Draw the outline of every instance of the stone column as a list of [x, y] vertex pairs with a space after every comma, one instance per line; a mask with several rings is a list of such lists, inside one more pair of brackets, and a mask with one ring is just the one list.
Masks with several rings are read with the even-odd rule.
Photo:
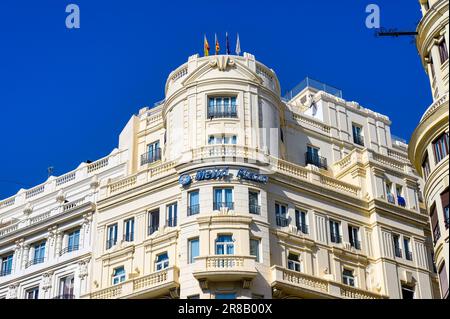
[[29, 260], [30, 250], [30, 246], [29, 244], [25, 244], [23, 247], [23, 252], [22, 265], [22, 269], [25, 269]]
[[14, 256], [13, 260], [12, 271], [14, 274], [18, 274], [21, 270], [23, 265], [22, 266], [22, 261], [24, 245], [24, 239], [21, 239], [15, 242], [16, 246], [14, 252]]

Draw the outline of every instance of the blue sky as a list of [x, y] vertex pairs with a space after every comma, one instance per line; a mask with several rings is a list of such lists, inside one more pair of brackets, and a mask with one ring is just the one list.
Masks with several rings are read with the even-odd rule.
[[[53, 166], [58, 176], [77, 167], [80, 162], [105, 156], [117, 145], [119, 133], [133, 113], [164, 98], [164, 84], [169, 73], [193, 54], [202, 53], [204, 32], [208, 35], [211, 46], [216, 31], [223, 48], [225, 31], [230, 32], [233, 52], [236, 32], [240, 34], [242, 51], [253, 53], [259, 61], [275, 69], [284, 93], [308, 76], [342, 89], [345, 97], [391, 118], [393, 134], [408, 139], [431, 100], [429, 85], [412, 38], [375, 38], [374, 31], [365, 28], [366, 6], [372, 2], [380, 6], [382, 27], [395, 27], [402, 30], [414, 30], [421, 16], [418, 0], [274, 1], [153, 1], [141, 0], [119, 1], [93, 0], [1, 0], [0, 8], [0, 198], [11, 196], [19, 190], [41, 183], [47, 179], [47, 167]], [[78, 4], [81, 11], [81, 29], [69, 30], [65, 27], [65, 8], [70, 3]]]

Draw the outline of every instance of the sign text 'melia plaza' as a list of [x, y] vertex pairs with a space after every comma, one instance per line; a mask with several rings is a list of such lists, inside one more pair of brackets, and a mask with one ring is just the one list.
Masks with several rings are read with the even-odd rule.
[[[219, 179], [226, 178], [230, 177], [229, 166], [224, 168], [218, 168], [202, 170], [197, 171], [195, 178], [196, 181], [209, 180]], [[237, 178], [267, 184], [269, 177], [264, 175], [252, 172], [249, 170], [240, 167], [236, 175]], [[179, 183], [183, 186], [187, 186], [192, 183], [192, 179], [191, 175], [187, 174], [182, 174], [179, 179]]]

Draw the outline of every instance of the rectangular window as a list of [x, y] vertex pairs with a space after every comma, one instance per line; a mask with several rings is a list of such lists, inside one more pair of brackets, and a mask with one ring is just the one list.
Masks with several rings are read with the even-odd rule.
[[440, 195], [441, 197], [441, 201], [443, 209], [444, 219], [445, 228], [448, 229], [449, 227], [449, 190], [448, 188]]
[[159, 209], [149, 212], [149, 225], [148, 234], [150, 235], [157, 231], [159, 228], [159, 222], [160, 224], [159, 217]]
[[208, 118], [233, 118], [237, 117], [237, 104], [236, 97], [208, 97]]
[[260, 240], [258, 239], [250, 239], [250, 255], [256, 257], [256, 262], [260, 262]]
[[426, 155], [423, 162], [422, 163], [422, 174], [425, 180], [427, 179], [431, 171], [429, 162], [428, 155]]
[[448, 155], [449, 151], [449, 133], [444, 133], [436, 139], [433, 143], [433, 147], [435, 159], [435, 163], [437, 164]]
[[35, 245], [34, 246], [34, 252], [33, 263], [31, 264], [39, 264], [44, 262], [45, 258], [45, 254], [46, 240]]
[[304, 211], [299, 210], [295, 210], [295, 218], [297, 230], [305, 234], [308, 234], [307, 218], [306, 217], [307, 213]]
[[167, 226], [170, 227], [176, 227], [177, 225], [177, 203], [174, 203], [167, 206]]
[[157, 141], [147, 145], [147, 152], [141, 155], [141, 165], [152, 163], [156, 161], [161, 160], [161, 152], [160, 143], [161, 142]]
[[213, 136], [215, 135], [210, 135], [208, 139], [208, 144], [213, 145], [220, 145], [224, 144], [229, 145], [236, 145], [237, 141], [237, 139], [236, 135], [219, 135]]
[[194, 263], [195, 261], [195, 257], [198, 257], [199, 255], [199, 248], [200, 250], [199, 242], [199, 238], [188, 239], [188, 254], [189, 258], [188, 259], [188, 263]]
[[215, 299], [236, 299], [236, 294], [234, 293], [216, 293], [215, 295]]
[[78, 229], [68, 233], [67, 238], [67, 247], [59, 254], [61, 255], [65, 253], [66, 252], [70, 252], [77, 251], [79, 248], [80, 233], [80, 229]]
[[403, 196], [403, 187], [400, 185], [396, 185], [396, 189], [397, 201], [398, 205], [404, 207], [406, 206], [406, 201], [404, 197]]
[[74, 299], [74, 275], [70, 275], [60, 279], [59, 288], [59, 294], [58, 299]]
[[233, 194], [233, 189], [231, 188], [215, 188], [214, 191], [214, 210], [220, 210], [220, 209], [225, 207], [232, 210], [234, 209]]
[[355, 287], [356, 283], [355, 281], [354, 272], [353, 271], [348, 269], [344, 269], [342, 275], [343, 279], [343, 283], [346, 285], [353, 287]]
[[11, 274], [12, 270], [13, 258], [13, 254], [8, 254], [10, 255], [3, 256], [0, 258], [1, 264], [0, 273], [0, 277], [6, 276]]
[[387, 201], [392, 204], [395, 204], [395, 198], [393, 194], [392, 193], [392, 184], [388, 182], [386, 182], [386, 189], [387, 197]]
[[352, 124], [353, 141], [354, 143], [359, 145], [364, 146], [364, 138], [362, 134], [363, 132], [362, 127], [358, 125], [354, 124]]
[[117, 223], [109, 226], [108, 225], [107, 232], [107, 242], [106, 249], [110, 249], [112, 247], [117, 244], [117, 237], [118, 227]]
[[25, 292], [25, 298], [28, 299], [39, 299], [39, 287], [32, 287], [34, 288], [27, 289]]
[[438, 45], [439, 52], [440, 58], [441, 64], [442, 64], [448, 60], [448, 51], [445, 39], [445, 37], [444, 36], [442, 40]]
[[131, 218], [124, 221], [124, 241], [129, 242], [135, 241], [134, 240], [134, 218]]
[[166, 252], [163, 253], [158, 255], [156, 260], [155, 267], [156, 271], [164, 270], [165, 269], [169, 267], [169, 260], [168, 253]]
[[395, 234], [394, 233], [393, 238], [394, 250], [395, 256], [401, 258], [402, 256], [402, 250], [400, 246], [400, 236]]
[[440, 268], [439, 271], [439, 275], [440, 285], [442, 297], [444, 299], [448, 299], [449, 293], [449, 283], [446, 271], [445, 263], [443, 263]]
[[413, 257], [412, 256], [411, 246], [410, 239], [405, 237], [404, 237], [404, 247], [405, 255], [406, 259], [412, 261]]
[[113, 272], [113, 276], [112, 281], [113, 285], [116, 285], [120, 283], [125, 281], [126, 277], [126, 275], [124, 267], [117, 267], [119, 268], [115, 268]]
[[288, 269], [293, 270], [299, 272], [303, 271], [302, 270], [301, 264], [299, 258], [299, 254], [289, 253], [288, 258]]
[[340, 232], [340, 222], [332, 220], [329, 221], [330, 231], [330, 236], [331, 242], [336, 243], [341, 243], [342, 241], [341, 235]]
[[402, 299], [414, 299], [414, 294], [415, 292], [413, 287], [406, 285], [402, 285], [401, 290], [402, 288]]
[[232, 237], [232, 235], [219, 235], [216, 240], [216, 255], [233, 255], [234, 253], [234, 241]]
[[361, 243], [359, 239], [359, 229], [358, 227], [350, 226], [349, 224], [348, 229], [349, 236], [350, 244], [350, 245], [356, 249], [359, 250], [361, 249]]
[[305, 165], [306, 165], [310, 164], [318, 167], [323, 169], [327, 169], [327, 161], [325, 157], [320, 156], [320, 149], [316, 147], [309, 145], [307, 147], [307, 151], [305, 155]]
[[439, 240], [441, 236], [438, 217], [436, 206], [437, 205], [433, 205], [431, 209], [431, 212], [430, 217], [433, 235], [433, 240], [435, 246], [438, 240]]
[[255, 191], [249, 191], [249, 213], [259, 215], [260, 213], [259, 196], [259, 192]]
[[282, 227], [286, 227], [289, 225], [289, 221], [286, 214], [287, 214], [287, 206], [282, 204], [276, 203], [275, 204], [275, 209], [276, 225]]
[[199, 196], [199, 192], [200, 191], [196, 190], [188, 193], [188, 216], [195, 215], [200, 213]]

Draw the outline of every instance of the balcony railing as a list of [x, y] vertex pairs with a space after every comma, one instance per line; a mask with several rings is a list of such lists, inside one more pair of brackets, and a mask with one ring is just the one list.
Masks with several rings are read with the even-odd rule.
[[152, 153], [148, 152], [141, 155], [141, 165], [143, 165], [155, 162], [161, 160], [161, 150], [160, 148], [156, 148]]
[[68, 253], [79, 250], [79, 245], [74, 245], [66, 247], [59, 252], [59, 256], [61, 256], [67, 253]]
[[123, 239], [123, 241], [128, 242], [130, 242], [134, 241], [134, 232], [131, 232], [124, 234]]
[[52, 298], [53, 299], [75, 299], [75, 295], [73, 294], [61, 294], [63, 295], [59, 295]]
[[340, 235], [334, 234], [332, 232], [330, 236], [331, 242], [339, 244], [340, 243], [342, 243], [342, 236]]
[[253, 204], [249, 204], [249, 212], [252, 214], [260, 215], [261, 206], [259, 205]]
[[148, 235], [151, 235], [157, 231], [158, 231], [159, 227], [159, 225], [152, 225], [148, 227]]
[[309, 229], [307, 225], [304, 223], [300, 223], [295, 226], [297, 226], [297, 230], [303, 233], [303, 234], [307, 234], [309, 233]]
[[170, 227], [176, 227], [177, 225], [177, 218], [175, 217], [173, 218], [171, 218], [167, 220], [167, 226]]
[[394, 248], [395, 254], [395, 256], [399, 258], [403, 257], [402, 256], [402, 249], [398, 247], [396, 247]]
[[353, 138], [354, 143], [361, 146], [364, 146], [364, 137], [360, 135], [354, 135]]
[[25, 264], [25, 268], [27, 268], [33, 265], [39, 264], [44, 262], [45, 260], [45, 258], [35, 258], [29, 261]]
[[407, 260], [412, 261], [413, 259], [412, 252], [410, 251], [405, 251], [405, 256]]
[[350, 241], [350, 243], [351, 247], [355, 248], [357, 250], [361, 250], [361, 242], [357, 240], [354, 240]]
[[227, 208], [231, 210], [235, 209], [234, 208], [234, 202], [214, 202], [213, 205], [213, 209], [215, 210], [219, 210], [223, 208]]
[[195, 215], [200, 213], [200, 206], [201, 205], [198, 204], [189, 206], [188, 205], [187, 214], [189, 216]]
[[10, 269], [7, 269], [0, 271], [0, 277], [2, 277], [10, 275], [12, 272], [12, 268], [8, 268]]
[[280, 227], [287, 227], [289, 224], [289, 219], [285, 217], [281, 216], [276, 216], [276, 225]]
[[117, 239], [110, 239], [106, 241], [106, 249], [109, 249], [115, 245], [116, 245], [117, 241]]
[[305, 155], [305, 161], [306, 165], [309, 164], [311, 164], [323, 169], [327, 170], [327, 159], [324, 157], [323, 157], [311, 152], [306, 152]]
[[208, 110], [208, 118], [236, 118], [237, 116], [237, 111], [233, 109], [218, 110], [218, 109], [211, 108], [209, 109]]

